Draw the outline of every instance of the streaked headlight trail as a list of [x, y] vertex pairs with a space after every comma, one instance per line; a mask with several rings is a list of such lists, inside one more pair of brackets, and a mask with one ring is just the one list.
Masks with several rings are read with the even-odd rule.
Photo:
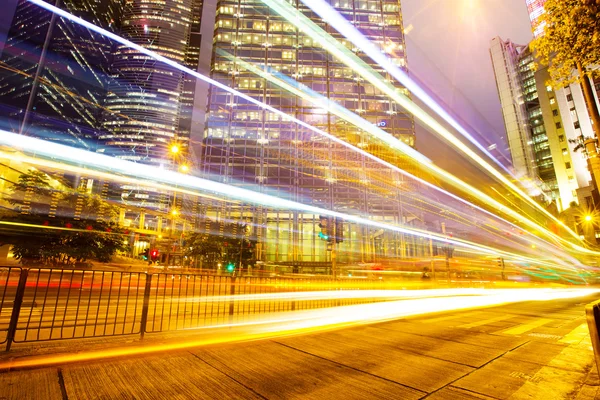
[[[378, 162], [382, 161], [369, 153], [350, 144], [307, 123], [290, 116], [282, 111], [261, 102], [253, 98], [179, 64], [167, 58], [103, 29], [80, 18], [74, 16], [41, 0], [29, 0], [30, 2], [46, 9], [111, 39], [169, 65], [206, 82], [220, 88], [262, 108], [277, 114], [335, 142]], [[518, 213], [492, 199], [431, 163], [415, 150], [401, 142], [393, 138], [392, 147], [396, 148], [419, 162], [425, 167], [444, 177], [454, 184], [458, 185], [479, 197], [486, 200], [499, 209], [534, 229], [553, 239], [565, 242], [579, 251], [593, 254], [597, 253], [568, 241], [553, 233], [538, 224], [523, 217]]]
[[[3, 156], [26, 162], [36, 163], [36, 157], [42, 156], [61, 161], [64, 165], [56, 164], [57, 168], [69, 169], [71, 163], [92, 168], [88, 173], [93, 174], [93, 170], [108, 171], [117, 174], [115, 178], [119, 179], [119, 175], [170, 185], [170, 190], [178, 192], [181, 188], [202, 193], [207, 192], [214, 194], [222, 195], [249, 203], [281, 209], [305, 211], [310, 213], [330, 216], [339, 218], [359, 224], [447, 243], [479, 251], [486, 254], [496, 255], [520, 261], [526, 261], [548, 266], [565, 268], [569, 270], [574, 270], [573, 261], [553, 263], [517, 254], [476, 243], [418, 229], [378, 222], [354, 215], [347, 214], [283, 199], [257, 192], [172, 171], [161, 169], [75, 148], [71, 148], [63, 145], [0, 130], [0, 143], [31, 154], [35, 154], [35, 157], [23, 157], [6, 153]], [[564, 253], [565, 258], [570, 259], [568, 255]], [[102, 172], [106, 178], [106, 172]]]

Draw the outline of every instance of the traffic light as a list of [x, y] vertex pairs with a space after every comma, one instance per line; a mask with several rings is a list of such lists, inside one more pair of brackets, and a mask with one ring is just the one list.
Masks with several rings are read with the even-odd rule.
[[152, 249], [150, 252], [150, 256], [152, 261], [156, 261], [157, 260], [159, 255], [159, 251], [156, 249]]
[[226, 268], [227, 272], [233, 272], [235, 269], [235, 264], [231, 262], [227, 264]]
[[141, 254], [141, 255], [143, 259], [144, 260], [148, 260], [149, 256], [149, 248], [146, 248]]
[[321, 215], [320, 214], [319, 219], [320, 221], [318, 225], [321, 230], [318, 234], [319, 237], [324, 240], [329, 241], [330, 236], [329, 233], [328, 229], [329, 225], [329, 217]]

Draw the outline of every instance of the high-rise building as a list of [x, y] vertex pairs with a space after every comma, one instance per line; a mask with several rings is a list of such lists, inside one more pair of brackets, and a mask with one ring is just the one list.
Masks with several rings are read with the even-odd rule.
[[539, 22], [540, 17], [544, 12], [544, 5], [547, 0], [526, 0], [526, 2], [530, 20], [532, 25], [534, 36], [536, 37], [542, 34], [544, 29], [544, 24]]
[[[360, 213], [384, 221], [406, 224], [411, 218], [403, 209], [399, 199], [402, 195], [400, 176], [388, 177], [389, 185], [384, 188], [376, 186], [374, 178], [381, 168], [365, 157], [333, 143], [278, 115], [248, 103], [217, 88], [211, 88], [202, 163], [207, 175], [235, 185], [245, 186], [286, 198], [346, 212]], [[247, 64], [283, 79], [291, 79], [354, 112], [411, 146], [415, 143], [413, 119], [392, 100], [365, 81], [354, 71], [329, 54], [319, 43], [301, 32], [289, 21], [278, 15], [261, 2], [253, 1], [243, 4], [229, 0], [220, 0], [217, 5], [212, 73], [214, 79], [390, 161], [400, 164], [399, 158], [344, 120], [286, 91], [243, 65]], [[267, 246], [258, 250], [260, 258], [267, 261], [297, 263], [325, 261], [327, 243], [318, 238], [318, 215], [283, 212], [253, 208], [241, 209], [213, 210], [224, 218], [251, 218], [257, 228], [256, 236]], [[399, 0], [386, 0], [378, 3], [354, 2], [335, 2], [335, 8], [392, 56], [399, 65], [406, 69], [406, 58]], [[369, 261], [374, 255], [407, 254], [402, 239], [344, 223], [344, 236], [339, 261]], [[322, 20], [299, 3], [296, 7], [320, 26], [324, 26]], [[341, 35], [331, 31], [334, 37], [351, 48]], [[375, 63], [365, 57], [365, 61], [379, 71]]]
[[580, 202], [577, 191], [589, 186], [591, 178], [584, 153], [575, 147], [585, 138], [594, 136], [580, 86], [575, 84], [556, 90], [545, 84], [549, 79], [547, 68], [534, 68], [535, 59], [527, 46], [521, 46], [495, 37], [491, 42], [491, 56], [512, 156], [515, 169], [519, 170], [523, 166], [528, 154], [533, 154], [533, 167], [527, 172], [538, 177], [544, 182], [547, 193], [557, 204], [557, 208], [562, 211], [567, 208], [573, 201]]
[[[110, 79], [109, 69], [112, 61], [111, 44], [109, 40], [65, 19], [57, 17], [51, 13], [25, 0], [19, 0], [0, 62], [0, 112], [3, 128], [74, 146], [94, 149], [100, 126], [103, 99], [106, 95]], [[60, 6], [71, 13], [106, 29], [115, 31], [122, 6], [122, 1], [61, 0]]]
[[530, 82], [534, 72], [526, 68], [519, 68], [519, 56], [526, 50], [526, 46], [519, 46], [510, 41], [505, 41], [497, 37], [491, 40], [490, 53], [503, 114], [513, 167], [518, 177], [532, 179], [537, 178], [537, 166], [533, 152], [533, 145], [528, 123], [528, 113], [525, 101], [535, 96], [535, 82]]
[[[193, 88], [184, 90], [186, 79], [183, 73], [175, 68], [117, 43], [114, 50], [114, 60], [112, 66], [113, 79], [106, 101], [106, 111], [103, 123], [104, 132], [99, 138], [102, 152], [124, 159], [156, 165], [168, 166], [171, 162], [169, 158], [169, 147], [175, 142], [182, 148], [186, 146], [189, 135], [189, 99], [193, 97]], [[149, 2], [141, 0], [134, 0], [125, 5], [121, 19], [121, 35], [132, 41], [181, 64], [194, 65], [192, 58], [198, 56], [197, 52], [190, 48], [189, 43], [191, 36], [196, 43], [196, 32], [192, 35], [192, 29], [196, 27], [193, 11], [199, 12], [193, 0], [169, 0], [158, 2]]]

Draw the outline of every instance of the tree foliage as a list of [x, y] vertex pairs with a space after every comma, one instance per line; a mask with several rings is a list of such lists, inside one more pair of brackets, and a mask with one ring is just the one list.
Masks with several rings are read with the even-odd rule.
[[[4, 209], [0, 214], [0, 220], [4, 223], [0, 235], [0, 245], [11, 245], [14, 256], [23, 264], [29, 265], [70, 266], [90, 260], [108, 262], [116, 252], [125, 250], [124, 231], [115, 221], [118, 214], [118, 208], [103, 200], [98, 196], [78, 191], [69, 186], [68, 180], [58, 177], [53, 177], [41, 171], [32, 169], [21, 174], [16, 182], [10, 184], [11, 197], [7, 200], [15, 209]], [[57, 207], [56, 215], [50, 216], [50, 204], [54, 201]]]
[[540, 63], [544, 66], [548, 66], [552, 86], [559, 89], [570, 83], [581, 82], [581, 76], [572, 73], [579, 64], [587, 75], [599, 74], [597, 69], [600, 64], [600, 0], [547, 0], [544, 6], [545, 12], [537, 22], [544, 25], [544, 33], [532, 42], [532, 46]]
[[185, 256], [192, 257], [204, 261], [209, 267], [213, 267], [218, 263], [232, 263], [238, 266], [246, 266], [252, 264], [255, 260], [255, 252], [256, 242], [246, 236], [247, 226], [239, 223], [227, 223], [222, 228], [218, 222], [209, 222], [208, 229], [204, 232], [192, 232], [185, 235], [183, 252]]
[[23, 264], [29, 265], [68, 266], [84, 263], [89, 260], [96, 260], [100, 262], [108, 262], [117, 251], [123, 251], [127, 248], [123, 238], [124, 230], [112, 222], [76, 220], [65, 218], [54, 218], [50, 220], [44, 216], [29, 214], [6, 213], [0, 217], [3, 222], [16, 224], [14, 229], [3, 228], [0, 232], [0, 245], [12, 244], [12, 250], [15, 258]]

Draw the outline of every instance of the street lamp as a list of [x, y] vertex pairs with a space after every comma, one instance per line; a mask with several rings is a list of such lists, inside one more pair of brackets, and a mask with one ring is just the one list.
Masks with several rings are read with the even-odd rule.
[[594, 219], [593, 218], [592, 216], [588, 214], [587, 216], [586, 214], [584, 218], [586, 222], [590, 222]]
[[189, 171], [189, 167], [187, 165], [183, 164], [181, 166], [180, 164], [179, 170], [184, 173], [187, 173]]
[[178, 154], [180, 150], [179, 146], [175, 144], [172, 144], [170, 148], [170, 152], [173, 154]]

